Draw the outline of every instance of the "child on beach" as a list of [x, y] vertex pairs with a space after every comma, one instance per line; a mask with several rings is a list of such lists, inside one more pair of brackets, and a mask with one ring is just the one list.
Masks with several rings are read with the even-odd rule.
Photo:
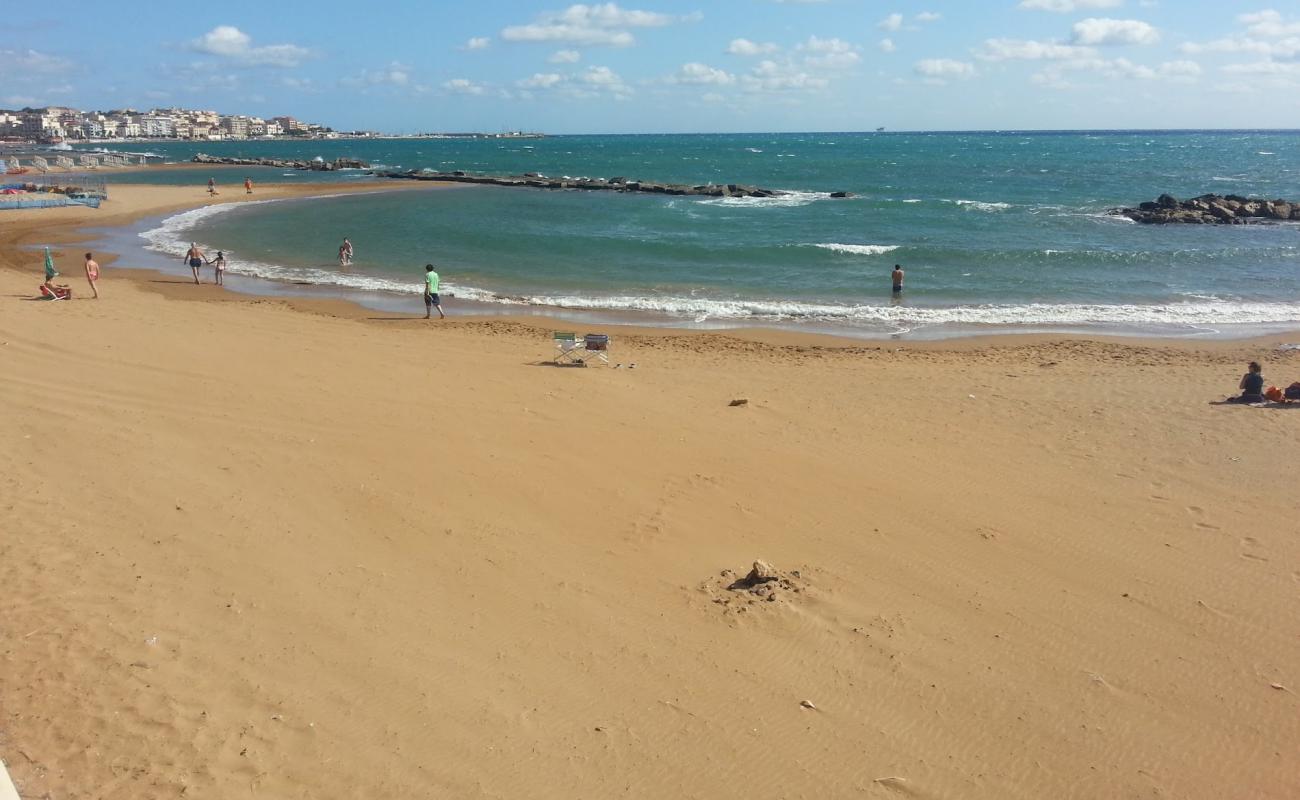
[[214, 266], [215, 274], [215, 285], [224, 285], [224, 272], [226, 267], [226, 263], [223, 251], [218, 250], [216, 254], [215, 258], [209, 263]]
[[97, 262], [93, 258], [92, 253], [88, 252], [85, 255], [85, 273], [95, 300], [99, 298], [97, 284], [100, 274], [100, 268]]
[[250, 177], [246, 177], [244, 181], [244, 186], [246, 190], [246, 194], [253, 194], [253, 184]]

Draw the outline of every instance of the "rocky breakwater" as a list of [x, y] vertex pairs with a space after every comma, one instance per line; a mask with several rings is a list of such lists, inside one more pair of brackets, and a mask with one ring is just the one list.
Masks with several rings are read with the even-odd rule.
[[[557, 190], [583, 190], [645, 193], [681, 196], [772, 198], [791, 194], [785, 191], [732, 183], [695, 185], [662, 183], [629, 179], [625, 177], [595, 178], [552, 178], [536, 173], [505, 176], [480, 175], [461, 171], [444, 172], [411, 170], [403, 172], [380, 172], [375, 174], [386, 178], [463, 183]], [[832, 197], [845, 198], [854, 196], [849, 192], [833, 192]]]
[[1155, 202], [1143, 202], [1136, 208], [1113, 208], [1107, 213], [1122, 216], [1142, 224], [1244, 224], [1287, 221], [1300, 221], [1300, 201], [1273, 200], [1250, 198], [1234, 195], [1208, 194], [1182, 201], [1163, 193]]
[[369, 163], [356, 159], [338, 158], [333, 161], [326, 161], [318, 159], [308, 160], [292, 160], [261, 158], [246, 158], [216, 157], [200, 153], [192, 158], [193, 163], [216, 165], [245, 166], [259, 166], [310, 171], [333, 171], [343, 169], [370, 169]]

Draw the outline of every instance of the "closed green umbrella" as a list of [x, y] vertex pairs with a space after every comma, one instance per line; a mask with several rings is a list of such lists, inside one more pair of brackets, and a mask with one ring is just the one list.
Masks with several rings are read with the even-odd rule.
[[50, 250], [47, 245], [44, 249], [44, 256], [45, 276], [47, 282], [58, 276], [59, 274], [55, 268]]

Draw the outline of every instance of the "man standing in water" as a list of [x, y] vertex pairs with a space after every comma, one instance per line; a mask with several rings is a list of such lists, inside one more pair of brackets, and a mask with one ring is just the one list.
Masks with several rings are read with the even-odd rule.
[[351, 264], [353, 259], [353, 248], [349, 239], [345, 237], [339, 248], [339, 262], [341, 266], [347, 266]]
[[426, 287], [424, 293], [424, 300], [426, 307], [426, 319], [430, 319], [433, 308], [437, 310], [441, 319], [445, 319], [445, 314], [441, 308], [439, 293], [440, 279], [432, 264], [426, 264]]
[[899, 295], [902, 293], [905, 273], [901, 266], [896, 264], [892, 272], [892, 291], [894, 295]]
[[200, 268], [204, 265], [206, 258], [201, 250], [196, 243], [192, 243], [191, 246], [183, 258], [191, 268], [195, 284], [201, 283], [199, 275]]

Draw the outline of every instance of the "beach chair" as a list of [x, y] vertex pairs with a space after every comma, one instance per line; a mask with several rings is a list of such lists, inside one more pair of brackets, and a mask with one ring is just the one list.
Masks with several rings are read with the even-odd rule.
[[41, 299], [48, 300], [69, 300], [71, 297], [71, 288], [67, 286], [56, 286], [52, 287], [46, 283], [40, 286]]
[[584, 337], [583, 348], [583, 361], [594, 357], [607, 365], [609, 364], [608, 351], [610, 340], [609, 336], [604, 334], [595, 334], [589, 333]]
[[553, 332], [553, 339], [557, 352], [552, 361], [557, 364], [581, 364], [583, 343], [579, 342], [575, 332]]

